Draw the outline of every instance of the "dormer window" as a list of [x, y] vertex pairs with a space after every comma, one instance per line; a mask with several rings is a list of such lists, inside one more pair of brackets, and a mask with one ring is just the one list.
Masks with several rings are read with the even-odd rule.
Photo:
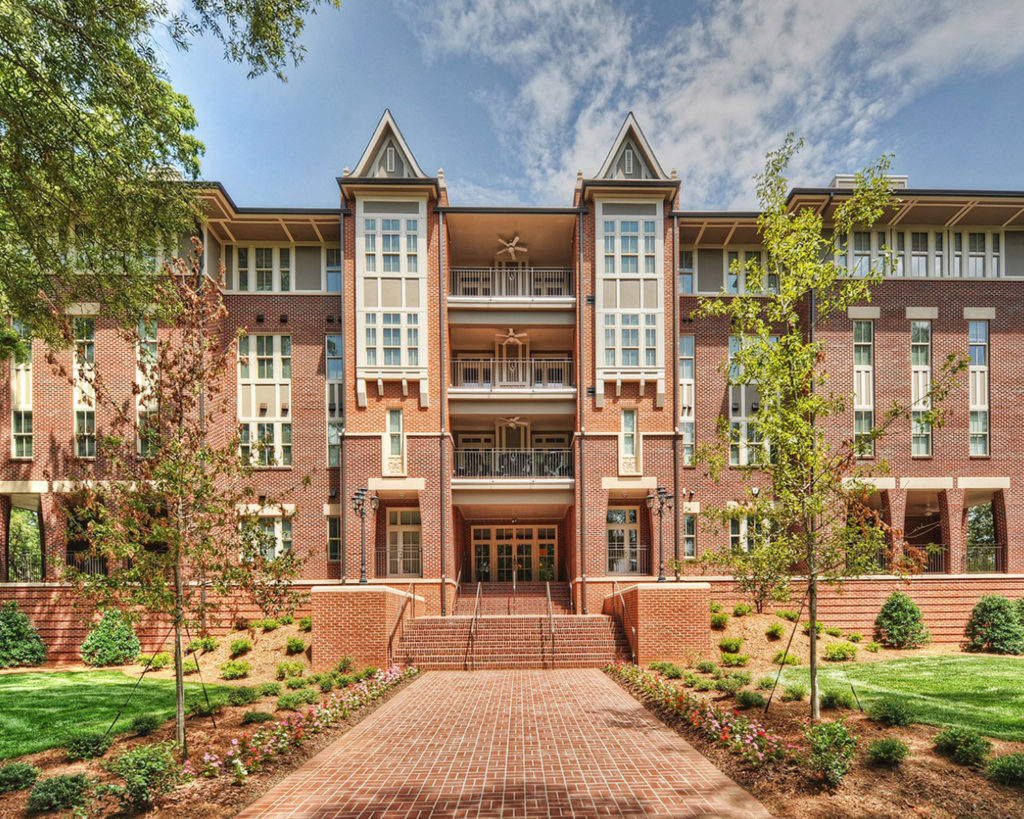
[[386, 171], [389, 173], [395, 173], [395, 150], [394, 146], [388, 146], [386, 150]]
[[633, 165], [634, 155], [632, 149], [626, 148], [624, 155], [624, 168], [625, 174], [630, 175], [633, 173]]

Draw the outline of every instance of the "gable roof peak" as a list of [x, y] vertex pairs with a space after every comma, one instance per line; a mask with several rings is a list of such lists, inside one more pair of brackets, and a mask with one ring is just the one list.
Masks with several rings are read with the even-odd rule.
[[634, 114], [631, 110], [627, 115], [596, 178], [609, 179], [617, 178], [632, 179], [668, 179]]
[[386, 108], [352, 174], [357, 177], [427, 178], [415, 159], [404, 138], [389, 108]]

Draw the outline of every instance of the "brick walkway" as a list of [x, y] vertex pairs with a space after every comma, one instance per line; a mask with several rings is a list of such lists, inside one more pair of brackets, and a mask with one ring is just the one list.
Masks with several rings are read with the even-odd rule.
[[762, 806], [598, 669], [555, 671], [428, 672], [241, 813], [240, 817], [318, 817], [514, 817], [667, 816], [768, 817]]

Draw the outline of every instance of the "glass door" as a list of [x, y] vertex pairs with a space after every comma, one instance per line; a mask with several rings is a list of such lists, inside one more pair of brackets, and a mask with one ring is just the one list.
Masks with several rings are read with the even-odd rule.
[[475, 528], [473, 532], [474, 576], [476, 581], [483, 582], [491, 582], [491, 530], [487, 528]]
[[509, 528], [497, 528], [495, 532], [495, 539], [494, 548], [497, 571], [496, 581], [501, 582], [511, 582], [513, 578], [514, 566], [513, 554], [514, 546], [513, 530]]
[[516, 532], [516, 579], [520, 582], [530, 581], [534, 579], [533, 568], [534, 538], [534, 530], [530, 528], [519, 528]]

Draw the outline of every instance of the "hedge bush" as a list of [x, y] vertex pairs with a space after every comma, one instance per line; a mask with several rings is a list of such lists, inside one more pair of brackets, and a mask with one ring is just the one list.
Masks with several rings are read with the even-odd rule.
[[722, 612], [723, 608], [722, 604], [716, 601], [710, 601], [709, 608], [711, 613], [717, 613]]
[[753, 613], [754, 609], [751, 605], [744, 603], [739, 603], [734, 606], [733, 612], [733, 616], [738, 617], [743, 617]]
[[847, 641], [854, 643], [860, 643], [863, 639], [861, 634], [855, 632], [847, 635]]
[[881, 644], [874, 640], [867, 642], [864, 647], [866, 651], [873, 653], [878, 653], [882, 648]]
[[242, 719], [242, 724], [256, 724], [274, 720], [274, 715], [268, 712], [255, 710], [244, 712]]
[[69, 810], [85, 804], [91, 782], [83, 773], [74, 775], [58, 775], [37, 781], [27, 800], [27, 808], [30, 813], [41, 813], [62, 810]]
[[714, 673], [718, 669], [716, 664], [714, 662], [707, 660], [703, 660], [696, 663], [695, 667], [698, 672], [708, 674]]
[[195, 653], [200, 651], [207, 653], [216, 649], [218, 643], [215, 637], [211, 636], [205, 636], [192, 641], [186, 648], [186, 653]]
[[236, 660], [229, 660], [220, 666], [221, 675], [223, 679], [228, 680], [240, 679], [246, 677], [251, 670], [251, 665], [248, 661]]
[[784, 686], [781, 700], [787, 702], [802, 701], [807, 695], [807, 687], [800, 683], [795, 683]]
[[758, 691], [742, 690], [737, 692], [736, 697], [736, 701], [741, 708], [763, 708], [767, 703], [766, 697]]
[[800, 661], [796, 655], [788, 653], [783, 649], [779, 649], [773, 657], [773, 663], [777, 665], [799, 665]]
[[875, 637], [881, 644], [895, 648], [912, 648], [921, 646], [930, 641], [930, 636], [923, 623], [923, 619], [920, 609], [908, 595], [895, 590], [885, 601], [875, 621]]
[[41, 773], [40, 769], [26, 763], [18, 762], [12, 762], [0, 767], [0, 794], [12, 791], [27, 789], [33, 785]]
[[996, 757], [989, 762], [986, 768], [986, 773], [988, 777], [997, 783], [1020, 788], [1024, 788], [1024, 753], [1015, 753]]
[[1021, 623], [1017, 606], [1007, 598], [996, 595], [988, 595], [982, 597], [974, 607], [965, 630], [967, 651], [982, 651], [995, 653], [1016, 655], [1024, 653], [1024, 627]]
[[230, 644], [230, 649], [231, 657], [235, 658], [250, 651], [252, 648], [252, 642], [246, 638], [241, 638], [232, 641]]
[[971, 729], [960, 727], [950, 727], [936, 735], [934, 739], [934, 746], [938, 752], [950, 757], [959, 764], [967, 766], [980, 766], [991, 750], [992, 743], [977, 732]]
[[302, 617], [298, 622], [298, 626], [299, 630], [306, 632], [311, 631], [312, 627], [312, 618], [308, 616], [306, 617]]
[[148, 735], [159, 728], [163, 724], [163, 720], [155, 714], [142, 714], [135, 717], [129, 725], [130, 730], [137, 735], [144, 736]]
[[280, 680], [290, 677], [301, 677], [304, 671], [305, 667], [300, 661], [285, 661], [277, 664], [276, 669], [277, 678]]
[[887, 695], [877, 699], [867, 707], [867, 715], [876, 722], [891, 727], [904, 727], [914, 723], [916, 716], [916, 710], [908, 701], [900, 697], [892, 695]]
[[197, 673], [199, 672], [198, 662], [194, 659], [187, 659], [183, 661], [182, 672], [185, 675], [189, 675]]
[[819, 691], [819, 703], [821, 708], [827, 710], [835, 710], [841, 708], [848, 709], [852, 709], [856, 707], [856, 701], [851, 691], [844, 689], [827, 689]]
[[277, 620], [280, 625], [290, 625], [294, 623], [294, 619], [293, 615], [287, 614], [278, 617]]
[[719, 613], [711, 614], [710, 621], [711, 628], [718, 630], [721, 630], [725, 628], [728, 622], [729, 616], [727, 613], [721, 612]]
[[81, 657], [86, 664], [93, 666], [123, 665], [135, 661], [141, 651], [140, 643], [131, 624], [119, 609], [107, 609], [98, 623], [93, 625], [81, 647]]
[[783, 636], [784, 628], [781, 623], [773, 622], [769, 624], [766, 630], [766, 637], [770, 640], [778, 640]]
[[857, 647], [851, 643], [843, 641], [834, 643], [827, 644], [824, 648], [824, 659], [830, 661], [838, 662], [854, 660], [857, 654]]
[[286, 653], [290, 655], [304, 652], [306, 649], [306, 643], [301, 638], [295, 637], [287, 637]]
[[107, 790], [115, 796], [126, 811], [138, 812], [150, 806], [156, 795], [170, 792], [180, 780], [181, 768], [175, 755], [173, 742], [169, 741], [147, 745], [139, 745], [124, 752], [103, 766], [125, 783], [108, 786]]
[[747, 665], [750, 659], [749, 655], [726, 652], [723, 651], [721, 661], [723, 666], [730, 667], [741, 667]]
[[259, 689], [255, 687], [245, 686], [240, 686], [231, 690], [228, 694], [228, 703], [234, 706], [241, 706], [251, 704], [258, 700], [261, 696]]
[[775, 678], [771, 676], [763, 676], [758, 682], [756, 687], [760, 690], [772, 690], [775, 686]]
[[173, 661], [172, 655], [167, 652], [161, 652], [156, 654], [151, 658], [149, 668], [152, 670], [161, 670], [171, 665]]
[[719, 645], [720, 649], [724, 652], [735, 653], [739, 652], [743, 642], [743, 638], [739, 637], [725, 637], [720, 640]]
[[790, 622], [796, 622], [799, 618], [799, 612], [794, 610], [780, 610], [775, 612], [777, 616]]
[[909, 746], [901, 740], [893, 738], [878, 739], [868, 745], [867, 752], [869, 759], [876, 765], [887, 767], [897, 767], [910, 753]]
[[20, 611], [15, 601], [11, 601], [0, 606], [0, 668], [42, 665], [46, 658], [47, 649], [34, 625], [26, 614]]
[[[820, 621], [815, 621], [815, 627], [816, 635], [819, 639], [825, 629], [825, 625]], [[804, 633], [808, 635], [810, 634], [811, 625], [810, 621], [804, 621], [802, 628]]]
[[281, 687], [280, 683], [274, 682], [266, 682], [258, 685], [256, 687], [259, 692], [260, 696], [264, 697], [273, 696], [275, 697], [281, 694]]
[[834, 787], [841, 783], [852, 767], [856, 750], [857, 737], [851, 733], [841, 718], [833, 723], [821, 723], [807, 727], [805, 733], [810, 752], [807, 761], [809, 768], [814, 772], [830, 787]]
[[842, 630], [837, 627], [829, 627], [825, 629], [825, 633], [830, 636], [836, 637], [838, 638], [842, 636]]
[[84, 760], [102, 756], [109, 748], [113, 741], [112, 736], [97, 731], [84, 731], [67, 737], [63, 746], [69, 759], [74, 760]]

